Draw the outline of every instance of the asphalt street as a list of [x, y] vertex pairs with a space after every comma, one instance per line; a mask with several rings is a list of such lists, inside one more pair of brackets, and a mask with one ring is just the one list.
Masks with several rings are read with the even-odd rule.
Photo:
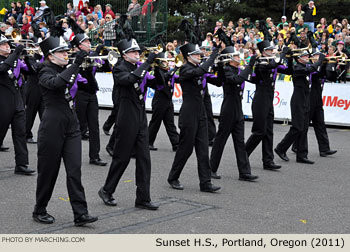
[[[330, 128], [328, 132], [332, 148], [339, 150], [334, 156], [320, 157], [314, 131], [310, 127], [309, 134], [309, 159], [314, 160], [314, 165], [296, 163], [294, 155], [290, 150], [287, 154], [291, 160], [287, 162], [282, 161], [279, 157], [275, 157], [275, 162], [283, 166], [280, 171], [263, 170], [262, 165], [261, 145], [257, 148], [250, 158], [252, 173], [259, 176], [258, 182], [244, 182], [239, 180], [232, 140], [228, 140], [218, 172], [223, 179], [211, 181], [223, 188], [217, 193], [200, 193], [196, 157], [194, 151], [181, 174], [180, 181], [186, 188], [182, 191], [173, 190], [166, 181], [175, 156], [163, 125], [154, 144], [159, 150], [151, 152], [152, 167], [151, 190], [152, 200], [161, 204], [158, 211], [141, 210], [134, 207], [135, 195], [135, 160], [132, 159], [114, 195], [118, 203], [116, 207], [105, 206], [96, 193], [104, 182], [112, 159], [104, 149], [109, 138], [101, 130], [101, 159], [108, 161], [108, 165], [104, 167], [90, 165], [88, 155], [88, 142], [83, 140], [82, 175], [90, 214], [99, 216], [99, 221], [83, 227], [75, 227], [67, 191], [64, 165], [62, 165], [55, 189], [47, 210], [57, 219], [53, 225], [45, 225], [34, 222], [31, 216], [35, 202], [36, 176], [14, 175], [14, 150], [10, 130], [3, 144], [11, 148], [9, 152], [0, 152], [0, 233], [6, 234], [13, 233], [77, 233], [86, 234], [90, 233], [103, 234], [113, 233], [144, 234], [198, 234], [210, 233], [215, 234], [274, 233], [295, 233], [299, 234], [310, 233], [350, 233], [350, 188], [349, 184], [350, 174], [350, 129]], [[274, 124], [274, 146], [278, 143], [288, 131], [289, 126]], [[30, 167], [36, 170], [37, 156], [37, 146], [29, 143]], [[109, 114], [111, 110], [100, 110], [100, 128]], [[245, 125], [245, 139], [249, 136], [252, 123], [248, 121]], [[34, 138], [36, 138], [39, 121], [37, 118], [34, 128]], [[148, 114], [149, 120], [152, 114]]]

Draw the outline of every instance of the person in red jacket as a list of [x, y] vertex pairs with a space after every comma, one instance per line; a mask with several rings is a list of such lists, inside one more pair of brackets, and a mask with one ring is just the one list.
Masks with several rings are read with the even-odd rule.
[[87, 1], [85, 1], [84, 6], [81, 10], [84, 14], [84, 16], [88, 16], [87, 15], [92, 13], [94, 11], [93, 7], [89, 6], [89, 2]]
[[105, 6], [106, 8], [104, 14], [104, 18], [106, 18], [106, 17], [109, 13], [112, 17], [112, 19], [115, 19], [115, 15], [113, 11], [112, 10], [112, 5], [110, 4], [106, 4]]

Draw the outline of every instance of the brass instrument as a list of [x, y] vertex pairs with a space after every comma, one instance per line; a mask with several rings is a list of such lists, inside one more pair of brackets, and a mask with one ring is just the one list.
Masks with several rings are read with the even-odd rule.
[[[87, 56], [84, 58], [84, 62], [80, 66], [84, 69], [86, 69], [90, 67], [102, 67], [102, 63], [95, 61], [96, 59], [101, 60], [108, 60], [108, 61], [111, 65], [115, 65], [118, 61], [118, 58], [121, 57], [118, 53], [114, 51], [111, 51], [107, 54], [109, 55], [101, 56]], [[71, 57], [67, 59], [75, 60], [75, 57]]]
[[157, 53], [163, 52], [163, 46], [160, 44], [159, 44], [155, 47], [144, 47], [146, 52], [159, 52]]

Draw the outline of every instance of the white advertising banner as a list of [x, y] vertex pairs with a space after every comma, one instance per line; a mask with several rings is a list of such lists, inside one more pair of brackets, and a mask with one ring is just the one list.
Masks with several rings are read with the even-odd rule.
[[[325, 83], [323, 94], [323, 98], [326, 123], [332, 125], [350, 125], [350, 83], [343, 84], [329, 83]], [[290, 99], [293, 92], [293, 85], [291, 81], [278, 80], [276, 83], [274, 104], [275, 118], [277, 120], [291, 120], [290, 103]], [[97, 94], [100, 107], [112, 107], [113, 105], [111, 97], [113, 85], [112, 73], [97, 73], [96, 78], [98, 82], [100, 90]], [[252, 117], [251, 106], [255, 91], [255, 85], [248, 82], [246, 82], [242, 103], [244, 115]], [[221, 87], [217, 87], [209, 84], [209, 90], [212, 102], [214, 115], [219, 115], [221, 106], [223, 99], [223, 91]], [[179, 111], [182, 103], [182, 92], [179, 84], [175, 84], [173, 99], [175, 113]], [[154, 93], [154, 90], [148, 88], [146, 103], [146, 109], [151, 111], [151, 104]]]

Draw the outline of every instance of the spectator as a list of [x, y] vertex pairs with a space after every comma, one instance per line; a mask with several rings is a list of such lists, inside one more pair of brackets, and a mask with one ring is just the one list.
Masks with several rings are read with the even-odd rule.
[[285, 24], [287, 21], [287, 17], [286, 16], [282, 16], [281, 18], [281, 22], [277, 25], [277, 28], [282, 29], [283, 29], [284, 22]]
[[101, 13], [101, 14], [103, 18], [104, 14], [102, 10], [102, 6], [99, 4], [97, 5], [96, 6], [98, 11]]
[[314, 1], [309, 1], [307, 5], [306, 5], [304, 9], [305, 13], [304, 19], [305, 23], [305, 24], [309, 26], [309, 30], [313, 32], [314, 32], [314, 18], [316, 15], [316, 8], [314, 4]]
[[73, 15], [75, 11], [73, 7], [72, 3], [68, 2], [70, 3], [67, 3], [67, 10], [65, 14], [65, 16], [69, 17], [72, 13]]
[[112, 8], [112, 5], [110, 4], [106, 4], [105, 7], [106, 9], [104, 13], [104, 17], [105, 19], [107, 15], [110, 15], [112, 20], [111, 21], [115, 19], [115, 15], [111, 8]]
[[0, 35], [5, 35], [3, 36], [7, 35], [6, 32], [7, 28], [8, 30], [8, 25], [4, 23], [1, 23], [0, 26]]
[[17, 1], [16, 6], [16, 10], [17, 16], [16, 21], [17, 19], [17, 23], [21, 24], [22, 22], [22, 18], [24, 14], [24, 7], [20, 1]]
[[334, 31], [336, 26], [339, 22], [339, 20], [337, 19], [333, 19], [333, 20], [331, 24], [331, 25], [328, 26], [328, 30], [329, 34], [333, 34]]
[[23, 16], [22, 19], [22, 24], [23, 24], [21, 28], [21, 35], [23, 39], [26, 39], [28, 34], [30, 25], [28, 21], [28, 18], [25, 16]]
[[5, 22], [7, 21], [9, 17], [13, 16], [13, 17], [17, 18], [16, 5], [16, 3], [15, 2], [11, 2], [11, 6], [10, 10], [8, 10], [5, 14], [3, 21]]
[[346, 36], [345, 39], [345, 45], [344, 46], [348, 53], [349, 55], [350, 53], [350, 36]]
[[31, 23], [33, 18], [33, 14], [31, 10], [32, 9], [27, 9], [24, 15], [25, 16], [27, 17], [29, 23]]
[[242, 44], [245, 45], [247, 41], [244, 39], [244, 37], [243, 33], [239, 33], [238, 36], [237, 44], [238, 42], [238, 44]]
[[254, 27], [254, 25], [250, 22], [250, 18], [248, 17], [247, 16], [244, 20], [244, 28], [247, 29], [253, 29]]
[[29, 10], [31, 11], [31, 15], [34, 15], [35, 13], [35, 11], [33, 7], [31, 7], [31, 3], [28, 1], [26, 2], [25, 3], [24, 14], [25, 14], [29, 15], [27, 11]]
[[16, 19], [12, 16], [8, 18], [8, 21], [10, 25], [12, 28], [13, 29], [18, 29], [19, 27], [17, 23], [16, 24]]
[[33, 21], [38, 22], [43, 21], [43, 17], [44, 11], [45, 9], [50, 8], [46, 5], [46, 1], [42, 0], [39, 2], [40, 4], [39, 10], [35, 13], [34, 19], [33, 17]]
[[89, 1], [85, 1], [84, 4], [84, 6], [81, 10], [85, 17], [86, 15], [87, 17], [87, 15], [92, 13], [94, 11], [93, 7], [89, 6]]
[[328, 28], [326, 18], [325, 19], [324, 17], [320, 19], [320, 23], [322, 30], [324, 30]]
[[180, 54], [180, 49], [179, 48], [178, 41], [177, 40], [173, 40], [173, 44], [175, 48], [175, 51], [177, 55]]
[[128, 12], [131, 18], [132, 22], [131, 22], [133, 30], [138, 30], [138, 17], [140, 16], [141, 12], [141, 6], [138, 2], [138, 0], [132, 0], [128, 8]]
[[212, 34], [215, 34], [218, 29], [221, 28], [222, 28], [223, 24], [223, 20], [222, 19], [218, 19], [220, 20], [216, 21], [216, 27], [214, 29], [214, 33]]
[[63, 28], [65, 32], [64, 32], [63, 37], [67, 43], [69, 41], [73, 38], [74, 35], [72, 29], [69, 27], [66, 19], [62, 19], [61, 22], [62, 20], [62, 28]]
[[348, 30], [350, 29], [350, 26], [347, 19], [343, 19], [341, 23], [343, 27], [344, 28]]
[[85, 23], [83, 15], [79, 15], [76, 22], [79, 26], [84, 23]]
[[75, 19], [74, 17], [75, 21], [80, 15], [84, 15], [83, 14], [81, 11], [81, 9], [80, 11], [78, 6], [76, 6], [75, 9], [74, 13]]
[[151, 30], [154, 32], [156, 32], [156, 21], [159, 8], [159, 0], [153, 0], [152, 4], [153, 10], [151, 12]]
[[[102, 12], [100, 11], [98, 6], [97, 4], [94, 8], [94, 11], [92, 13], [94, 16], [94, 20], [97, 20], [98, 18], [98, 20], [102, 18], [103, 16]], [[96, 14], [96, 18], [95, 16]]]
[[[103, 33], [103, 37], [105, 46], [112, 46], [113, 44], [113, 42], [116, 38], [116, 34], [114, 26], [115, 26], [116, 22], [116, 20], [112, 18], [111, 14], [107, 14], [106, 16], [106, 24]], [[107, 13], [107, 11], [105, 12]]]
[[90, 32], [96, 29], [95, 28], [93, 21], [88, 21], [88, 24], [87, 22], [88, 26], [86, 30], [85, 28], [85, 33], [87, 33], [89, 35]]
[[255, 47], [257, 43], [255, 36], [255, 35], [254, 31], [250, 31], [252, 32], [249, 32], [249, 37], [247, 41], [248, 42], [249, 42]]
[[310, 30], [309, 26], [306, 24], [305, 24], [303, 19], [301, 17], [300, 19], [299, 17], [298, 22], [296, 26], [296, 33], [299, 34], [301, 34], [299, 33], [303, 30], [304, 32], [306, 28], [309, 30]]
[[321, 48], [319, 49], [321, 53], [326, 54], [327, 54], [328, 50], [328, 46], [327, 42], [322, 42], [321, 44]]
[[277, 49], [277, 50], [280, 54], [282, 52], [284, 47], [285, 47], [284, 40], [283, 38], [279, 38], [278, 40]]
[[300, 4], [297, 4], [296, 9], [297, 7], [297, 10], [293, 12], [292, 19], [292, 21], [296, 22], [299, 18], [303, 18], [304, 19], [305, 12], [302, 9], [302, 4], [298, 3]]
[[169, 42], [168, 44], [167, 42], [166, 48], [165, 57], [167, 57], [169, 52], [171, 52], [174, 56], [174, 57], [176, 56], [175, 47], [173, 44], [174, 43]]
[[206, 35], [206, 39], [202, 42], [201, 46], [206, 47], [212, 47], [212, 43], [213, 37], [212, 33], [208, 32]]

